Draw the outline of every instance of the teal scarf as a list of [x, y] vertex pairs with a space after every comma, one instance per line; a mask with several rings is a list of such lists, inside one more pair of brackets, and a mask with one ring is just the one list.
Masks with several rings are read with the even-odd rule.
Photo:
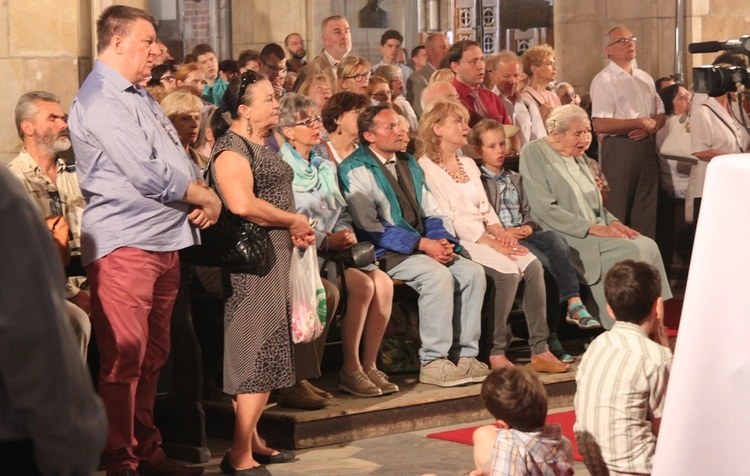
[[310, 192], [316, 189], [320, 186], [321, 191], [329, 208], [334, 209], [345, 206], [345, 201], [339, 189], [337, 181], [336, 173], [329, 165], [325, 164], [325, 160], [321, 158], [312, 150], [309, 162], [305, 159], [290, 145], [285, 142], [281, 147], [281, 155], [283, 160], [291, 166], [294, 172], [293, 189], [295, 192], [304, 193]]

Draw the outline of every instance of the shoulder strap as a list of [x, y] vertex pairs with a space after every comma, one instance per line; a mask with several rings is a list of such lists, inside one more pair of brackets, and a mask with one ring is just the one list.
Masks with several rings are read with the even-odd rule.
[[739, 153], [742, 153], [743, 151], [742, 147], [736, 134], [734, 129], [712, 108], [707, 104], [703, 102], [702, 106], [706, 107], [729, 129], [735, 139], [735, 140]]

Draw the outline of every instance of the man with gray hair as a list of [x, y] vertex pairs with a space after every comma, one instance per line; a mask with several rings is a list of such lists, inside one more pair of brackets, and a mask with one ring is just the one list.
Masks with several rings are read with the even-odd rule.
[[299, 71], [297, 80], [295, 84], [295, 93], [307, 77], [311, 77], [318, 74], [322, 74], [328, 78], [330, 84], [337, 84], [337, 75], [336, 71], [339, 63], [350, 53], [352, 45], [351, 32], [348, 20], [344, 17], [337, 15], [326, 17], [321, 23], [322, 40], [324, 48], [322, 52], [313, 60]]
[[104, 10], [97, 21], [98, 59], [71, 106], [70, 121], [71, 139], [76, 155], [80, 185], [88, 206], [83, 215], [82, 258], [91, 286], [92, 320], [101, 362], [98, 389], [105, 406], [109, 423], [109, 433], [101, 461], [108, 475], [199, 475], [204, 468], [183, 466], [166, 457], [161, 447], [161, 435], [153, 420], [153, 408], [159, 374], [169, 355], [171, 317], [180, 282], [180, 261], [177, 251], [200, 243], [198, 229], [213, 225], [219, 217], [221, 203], [216, 194], [202, 182], [200, 172], [182, 148], [177, 132], [160, 107], [138, 83], [151, 74], [152, 60], [159, 53], [154, 26], [156, 20], [143, 10], [121, 5], [113, 5]]
[[[20, 182], [50, 230], [65, 263], [72, 256], [80, 256], [81, 230], [81, 219], [85, 204], [79, 185], [74, 165], [69, 165], [58, 155], [71, 147], [65, 113], [60, 104], [60, 99], [52, 93], [41, 91], [32, 91], [21, 96], [15, 108], [15, 121], [19, 136], [25, 143], [19, 155], [8, 164], [9, 170]], [[88, 317], [91, 312], [89, 291], [80, 289], [86, 281], [85, 277], [69, 277], [65, 289], [66, 311], [76, 337], [80, 353], [85, 361], [91, 333], [91, 324]]]
[[600, 151], [602, 171], [608, 177], [610, 186], [608, 210], [626, 225], [651, 238], [655, 238], [657, 208], [659, 167], [654, 135], [665, 123], [664, 105], [656, 91], [654, 81], [649, 74], [636, 67], [636, 38], [625, 26], [614, 26], [604, 35], [604, 47], [609, 63], [602, 71], [595, 76], [591, 84], [592, 111], [591, 115], [597, 133], [603, 135]]
[[[519, 93], [519, 80], [522, 70], [521, 62], [517, 54], [509, 50], [504, 50], [488, 57], [487, 62], [487, 67], [495, 87], [491, 90], [501, 98], [514, 126], [519, 127], [519, 147], [532, 140], [548, 136], [537, 106], [527, 99], [523, 98]], [[513, 155], [517, 154], [518, 150], [509, 152]]]

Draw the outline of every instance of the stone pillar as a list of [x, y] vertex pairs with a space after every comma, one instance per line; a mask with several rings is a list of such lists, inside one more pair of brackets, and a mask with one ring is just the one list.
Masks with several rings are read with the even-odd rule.
[[[625, 25], [638, 39], [638, 66], [656, 78], [674, 73], [675, 9], [675, 1], [637, 0], [555, 0], [554, 5], [554, 23], [556, 58], [558, 66], [558, 80], [572, 83], [580, 94], [588, 92], [592, 78], [605, 66], [607, 61], [603, 49], [603, 35], [612, 26], [619, 24]], [[692, 67], [709, 63], [716, 55], [691, 55], [687, 53], [687, 44], [700, 41], [734, 39], [749, 33], [747, 19], [750, 14], [750, 3], [727, 0], [685, 0], [685, 35], [683, 63], [686, 83], [692, 83]]]
[[115, 2], [104, 0], [6, 0], [0, 3], [0, 82], [3, 86], [4, 99], [0, 104], [0, 164], [5, 164], [17, 155], [22, 143], [17, 134], [14, 119], [15, 104], [21, 95], [32, 90], [45, 90], [57, 94], [61, 99], [63, 108], [67, 111], [82, 81], [90, 70], [95, 49], [94, 22], [99, 13], [110, 4], [119, 3], [145, 8], [146, 0]]

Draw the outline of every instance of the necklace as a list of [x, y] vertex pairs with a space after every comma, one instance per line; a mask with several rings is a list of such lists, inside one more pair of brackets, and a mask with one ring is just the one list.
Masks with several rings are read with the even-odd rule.
[[450, 171], [446, 168], [444, 164], [445, 162], [441, 154], [439, 157], [440, 160], [438, 164], [455, 182], [460, 183], [466, 183], [470, 180], [461, 162], [456, 157], [456, 161], [458, 168], [458, 172], [454, 173]]

